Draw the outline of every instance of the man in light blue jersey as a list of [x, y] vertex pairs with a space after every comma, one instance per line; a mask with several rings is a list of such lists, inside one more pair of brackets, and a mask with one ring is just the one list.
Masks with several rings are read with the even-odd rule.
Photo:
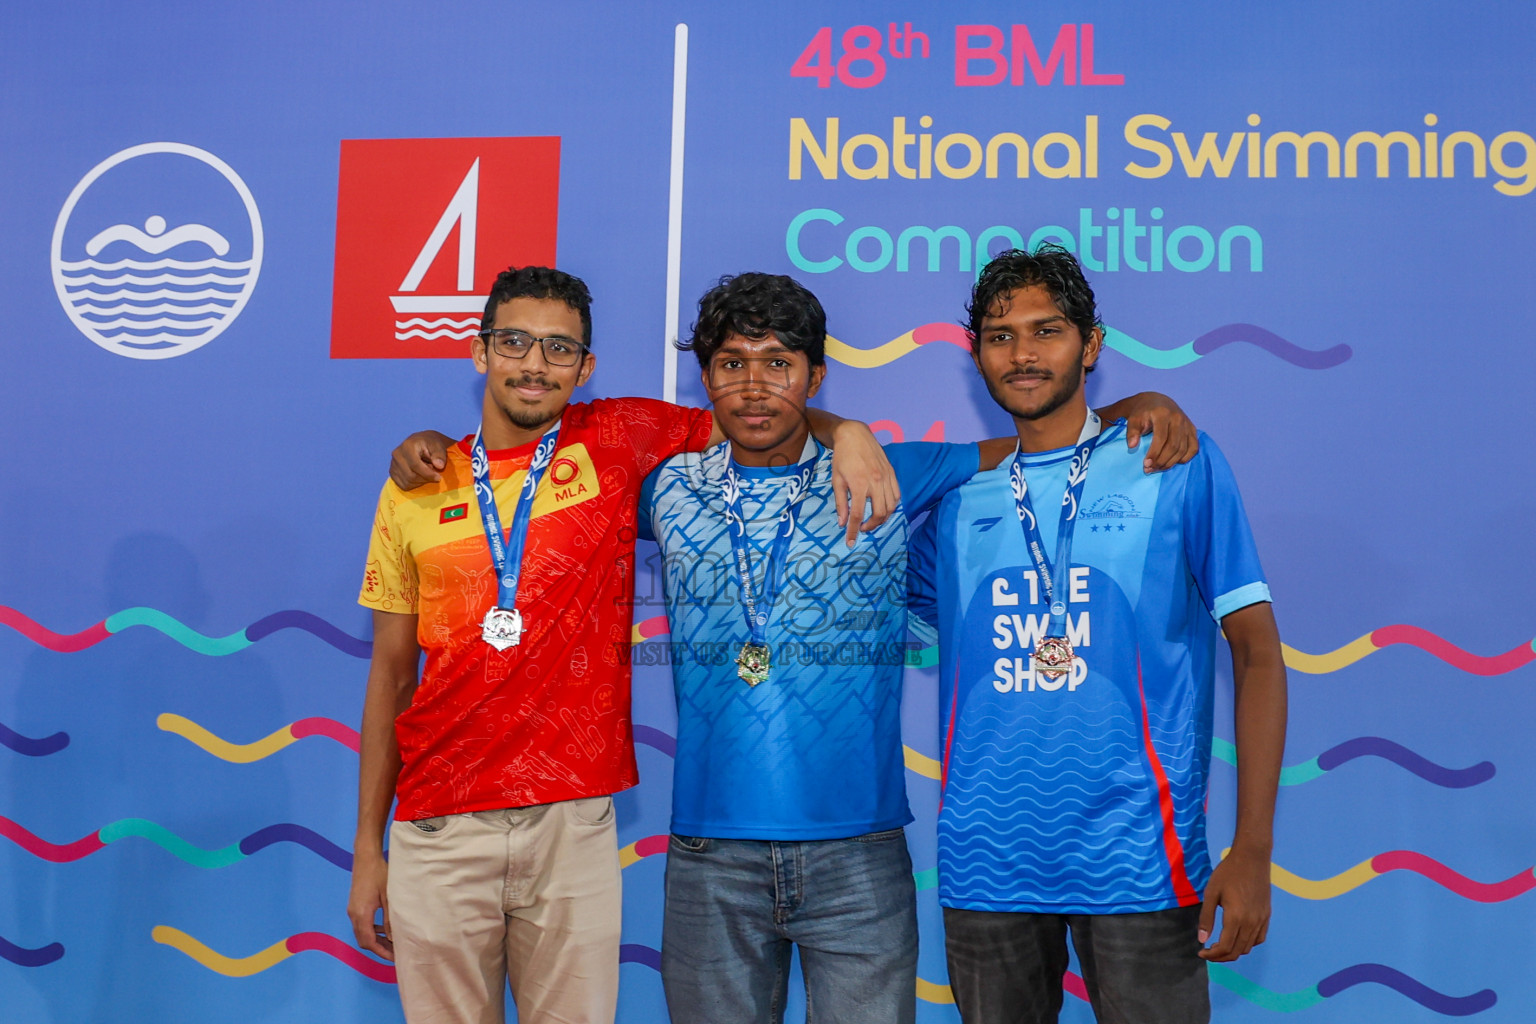
[[[701, 453], [669, 459], [650, 476], [641, 492], [639, 530], [661, 546], [678, 714], [672, 829], [668, 853], [662, 975], [673, 1024], [719, 1024], [781, 1020], [792, 946], [798, 945], [809, 1003], [817, 1020], [895, 1024], [914, 1020], [917, 946], [915, 888], [903, 828], [912, 818], [905, 795], [899, 711], [906, 646], [905, 582], [909, 520], [950, 490], [1013, 451], [1013, 439], [976, 445], [898, 444], [885, 448], [900, 485], [901, 503], [884, 523], [846, 546], [830, 482], [830, 455], [806, 430], [806, 405], [824, 379], [825, 314], [815, 296], [788, 277], [743, 273], [705, 294], [690, 343], [727, 442]], [[1127, 410], [1141, 421], [1150, 410], [1164, 432], [1187, 426], [1182, 415], [1155, 396], [1131, 401]], [[1183, 441], [1167, 446], [1170, 457], [1183, 454]]]
[[[1197, 457], [1162, 473], [1149, 473], [1123, 443], [1124, 425], [1100, 421], [1085, 401], [1083, 385], [1103, 346], [1093, 294], [1069, 251], [1050, 246], [1000, 254], [980, 274], [968, 311], [973, 357], [991, 395], [1016, 421], [1018, 452], [945, 496], [913, 541], [910, 578], [913, 610], [939, 627], [942, 764], [939, 863], [951, 984], [964, 1024], [1055, 1022], [1062, 1004], [1069, 932], [1095, 1013], [1102, 1024], [1194, 1024], [1210, 1020], [1205, 960], [1232, 961], [1265, 939], [1269, 916], [1269, 863], [1286, 709], [1285, 672], [1268, 589], [1231, 471], [1215, 444], [1202, 434]], [[1212, 872], [1206, 848], [1204, 809], [1211, 742], [1215, 639], [1223, 630], [1232, 647], [1239, 774], [1236, 834], [1228, 857]], [[1219, 938], [1207, 949], [1218, 909], [1223, 911]]]

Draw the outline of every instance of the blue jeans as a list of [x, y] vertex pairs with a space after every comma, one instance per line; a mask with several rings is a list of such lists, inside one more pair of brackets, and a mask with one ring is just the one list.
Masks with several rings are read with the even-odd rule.
[[809, 1024], [913, 1024], [918, 946], [915, 883], [902, 828], [842, 840], [812, 841], [734, 840], [671, 836], [668, 855], [661, 972], [672, 1024], [780, 1024], [784, 1013], [792, 945], [799, 945]]

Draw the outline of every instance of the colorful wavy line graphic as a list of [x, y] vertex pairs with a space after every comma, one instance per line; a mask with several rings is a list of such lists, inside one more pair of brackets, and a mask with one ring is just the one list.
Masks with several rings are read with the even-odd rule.
[[35, 739], [21, 734], [0, 723], [0, 744], [26, 756], [41, 757], [56, 753], [69, 745], [70, 739], [67, 733], [60, 731], [45, 737]]
[[318, 717], [305, 718], [289, 724], [256, 741], [239, 745], [223, 739], [192, 720], [176, 714], [163, 713], [156, 718], [157, 728], [183, 737], [213, 756], [232, 763], [251, 763], [270, 756], [299, 740], [314, 736], [330, 738], [357, 753], [361, 739], [357, 731], [333, 719]]
[[196, 846], [155, 822], [139, 818], [121, 819], [70, 843], [57, 844], [44, 840], [11, 819], [0, 816], [0, 834], [40, 859], [56, 863], [74, 862], [99, 851], [112, 843], [127, 838], [145, 838], [178, 858], [197, 867], [208, 869], [224, 867], [242, 860], [271, 845], [286, 842], [301, 846], [320, 856], [343, 870], [351, 872], [352, 854], [310, 829], [291, 823], [280, 823], [263, 828], [234, 844], [211, 850]]
[[[1156, 349], [1112, 327], [1105, 328], [1105, 346], [1137, 362], [1155, 369], [1172, 369], [1185, 366], [1225, 346], [1237, 343], [1250, 344], [1283, 361], [1304, 369], [1327, 369], [1347, 361], [1353, 354], [1349, 344], [1339, 344], [1318, 352], [1305, 349], [1266, 329], [1253, 324], [1233, 323], [1216, 328], [1175, 349]], [[969, 352], [969, 343], [963, 328], [954, 323], [929, 323], [915, 328], [881, 345], [868, 349], [857, 348], [830, 336], [826, 338], [825, 354], [848, 366], [865, 369], [886, 365], [914, 352], [923, 345], [937, 341], [949, 342]]]
[[1378, 854], [1330, 878], [1313, 880], [1295, 874], [1277, 864], [1271, 863], [1273, 885], [1292, 895], [1314, 901], [1336, 898], [1392, 871], [1408, 871], [1421, 875], [1462, 898], [1483, 903], [1505, 902], [1536, 888], [1536, 868], [1525, 869], [1503, 881], [1486, 883], [1470, 879], [1425, 854], [1409, 850], [1397, 850]]
[[642, 838], [621, 848], [619, 854], [621, 869], [628, 867], [642, 859], [658, 854], [666, 853], [670, 837], [666, 834], [659, 834]]
[[1505, 674], [1536, 660], [1536, 640], [1523, 643], [1501, 655], [1483, 656], [1470, 653], [1427, 630], [1412, 625], [1393, 625], [1379, 628], [1331, 652], [1315, 656], [1284, 646], [1285, 662], [1289, 668], [1308, 674], [1325, 674], [1344, 668], [1386, 647], [1403, 644], [1413, 646], [1464, 672], [1484, 676]]
[[238, 632], [221, 637], [211, 637], [194, 630], [168, 614], [152, 608], [142, 607], [123, 610], [84, 630], [71, 634], [54, 633], [12, 607], [0, 606], [0, 625], [6, 625], [43, 647], [60, 653], [74, 653], [96, 645], [110, 636], [136, 626], [152, 628], [194, 652], [210, 656], [222, 656], [238, 652], [281, 630], [296, 629], [307, 632], [345, 654], [366, 659], [370, 656], [371, 642], [351, 636], [318, 616], [299, 610], [280, 611], [267, 616]]
[[172, 947], [208, 969], [228, 977], [248, 977], [266, 970], [296, 954], [308, 951], [317, 951], [332, 957], [372, 980], [392, 984], [396, 981], [394, 965], [372, 959], [351, 945], [329, 934], [314, 932], [298, 933], [276, 943], [257, 953], [244, 957], [229, 957], [212, 949], [194, 937], [171, 926], [160, 925], [151, 930], [154, 942]]
[[[346, 655], [368, 659], [372, 643], [350, 635], [312, 613], [290, 610], [273, 613], [239, 632], [222, 637], [210, 637], [193, 630], [167, 614], [151, 608], [131, 608], [77, 633], [63, 635], [47, 629], [13, 608], [0, 605], [0, 625], [8, 626], [40, 645], [57, 652], [70, 653], [86, 649], [119, 632], [138, 625], [153, 628], [196, 653], [220, 657], [240, 651], [283, 629], [298, 629], [311, 634]], [[1486, 676], [1505, 674], [1536, 660], [1536, 639], [1521, 644], [1501, 655], [1485, 656], [1473, 654], [1418, 626], [1400, 625], [1381, 627], [1327, 654], [1310, 654], [1283, 644], [1283, 653], [1287, 667], [1309, 674], [1322, 674], [1340, 670], [1385, 647], [1402, 644], [1416, 647], [1465, 672]], [[631, 642], [638, 643], [667, 633], [665, 616], [655, 616], [632, 627]], [[928, 667], [937, 663], [936, 647], [908, 653], [908, 666]]]
[[1497, 995], [1491, 988], [1460, 997], [1446, 995], [1393, 968], [1378, 964], [1365, 963], [1346, 968], [1324, 978], [1311, 988], [1289, 993], [1278, 993], [1257, 984], [1224, 964], [1207, 964], [1211, 980], [1258, 1006], [1280, 1012], [1293, 1012], [1306, 1009], [1349, 988], [1363, 984], [1377, 984], [1391, 989], [1432, 1011], [1447, 1016], [1467, 1016], [1485, 1011], [1497, 1003]]
[[19, 946], [0, 935], [0, 957], [22, 967], [35, 967], [44, 966], [61, 959], [65, 952], [64, 945], [56, 942], [34, 949]]
[[[1437, 786], [1455, 789], [1476, 786], [1494, 777], [1497, 769], [1487, 760], [1463, 769], [1445, 768], [1392, 741], [1378, 737], [1358, 737], [1335, 746], [1304, 763], [1283, 768], [1279, 779], [1282, 786], [1298, 785], [1315, 780], [1349, 761], [1365, 757], [1375, 757], [1387, 760]], [[1217, 737], [1212, 741], [1212, 753], [1215, 758], [1233, 766], [1237, 764], [1237, 750], [1230, 741]]]

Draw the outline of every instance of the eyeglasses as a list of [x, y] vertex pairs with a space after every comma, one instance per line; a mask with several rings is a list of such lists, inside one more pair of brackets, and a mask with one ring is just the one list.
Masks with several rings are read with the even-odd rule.
[[556, 366], [573, 366], [580, 362], [587, 346], [572, 339], [562, 336], [536, 337], [517, 329], [492, 329], [478, 332], [480, 338], [501, 357], [511, 359], [523, 359], [528, 355], [535, 343], [540, 345], [544, 359], [550, 364]]

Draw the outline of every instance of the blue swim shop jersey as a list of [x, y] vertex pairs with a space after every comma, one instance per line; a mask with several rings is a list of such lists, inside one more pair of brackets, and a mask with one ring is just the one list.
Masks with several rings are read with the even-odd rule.
[[[786, 558], [784, 582], [766, 630], [774, 662], [769, 680], [752, 688], [737, 677], [735, 658], [747, 636], [721, 489], [729, 446], [670, 458], [645, 481], [640, 504], [641, 535], [660, 543], [679, 723], [674, 773], [672, 830], [680, 834], [721, 838], [803, 840], [844, 838], [901, 826], [913, 820], [906, 800], [899, 703], [905, 657], [908, 520], [977, 472], [980, 450], [974, 445], [910, 443], [885, 447], [902, 491], [902, 503], [886, 522], [848, 548], [837, 520], [831, 484], [831, 452], [809, 440], [803, 458], [816, 457], [815, 469]], [[791, 471], [741, 467], [743, 513], [747, 521], [755, 591], [760, 599], [768, 549], [784, 507]]]
[[[1025, 545], [1009, 480], [1011, 459], [951, 492], [919, 530], [911, 551], [911, 610], [939, 628], [943, 790], [939, 824], [940, 899], [943, 906], [986, 911], [1097, 913], [1151, 911], [1198, 903], [1211, 871], [1204, 814], [1212, 731], [1213, 677], [1220, 618], [1270, 597], [1235, 481], [1217, 445], [1201, 433], [1199, 454], [1189, 463], [1156, 474], [1142, 472], [1143, 450], [1126, 450], [1123, 421], [1107, 428], [1092, 456], [1073, 542], [1066, 620], [1077, 659], [1069, 676], [1053, 680], [1033, 673], [1028, 655], [1049, 621], [1048, 605]], [[1067, 470], [1073, 448], [1026, 456], [1025, 474], [1047, 551], [1054, 554]]]

